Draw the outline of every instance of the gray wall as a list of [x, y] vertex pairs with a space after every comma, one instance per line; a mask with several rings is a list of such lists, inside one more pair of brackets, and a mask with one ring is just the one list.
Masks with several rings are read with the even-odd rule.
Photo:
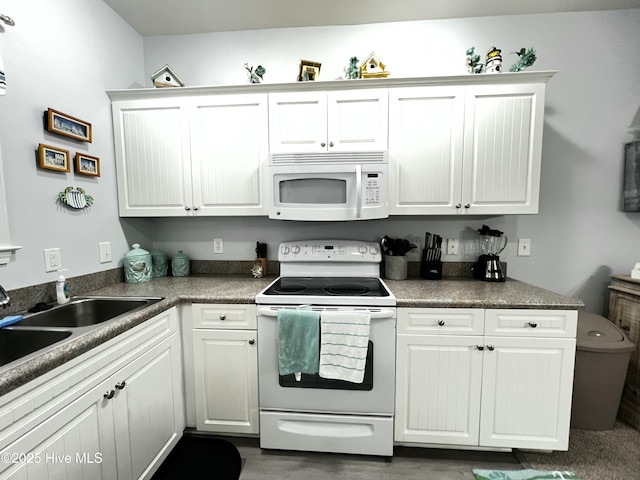
[[[640, 9], [610, 12], [554, 14], [394, 23], [376, 25], [269, 30], [200, 35], [144, 38], [146, 77], [168, 62], [187, 85], [246, 83], [243, 62], [266, 67], [265, 82], [283, 82], [295, 80], [300, 59], [322, 62], [321, 79], [339, 78], [351, 55], [364, 59], [372, 50], [385, 62], [393, 77], [429, 76], [465, 73], [465, 50], [472, 45], [482, 56], [493, 45], [502, 49], [507, 67], [517, 60], [512, 52], [523, 47], [536, 47], [538, 60], [532, 69], [560, 71], [548, 82], [544, 134], [540, 214], [531, 216], [471, 217], [402, 217], [346, 225], [280, 222], [261, 218], [241, 219], [159, 219], [154, 222], [154, 243], [170, 252], [180, 249], [198, 259], [251, 259], [256, 239], [268, 242], [273, 257], [279, 240], [338, 237], [376, 240], [385, 234], [423, 237], [425, 231], [462, 239], [463, 256], [445, 258], [450, 261], [472, 260], [475, 255], [473, 245], [474, 231], [484, 223], [505, 231], [511, 241], [502, 257], [509, 262], [509, 276], [564, 294], [582, 298], [590, 311], [606, 312], [610, 273], [628, 274], [640, 257], [640, 214], [621, 212], [623, 144], [634, 139], [633, 118], [640, 119], [640, 63]], [[517, 238], [532, 238], [531, 257], [516, 257]], [[225, 238], [225, 254], [213, 256], [213, 237]]]
[[[6, 96], [0, 96], [0, 147], [2, 151], [7, 206], [12, 244], [23, 246], [8, 265], [0, 266], [0, 282], [7, 290], [56, 280], [57, 272], [45, 273], [42, 249], [60, 247], [65, 274], [71, 277], [117, 267], [118, 262], [99, 264], [98, 242], [112, 242], [112, 257], [119, 260], [134, 241], [150, 245], [151, 220], [122, 220], [118, 218], [112, 123], [108, 89], [139, 87], [144, 84], [143, 38], [100, 0], [69, 0], [53, 2], [49, 0], [4, 0], [0, 6], [0, 12], [13, 17], [16, 26], [0, 28], [0, 50], [6, 70], [8, 86]], [[81, 152], [101, 158], [101, 177], [91, 177], [70, 173], [55, 172], [38, 168], [35, 151], [41, 143], [76, 152]], [[43, 111], [53, 108], [91, 123], [93, 128], [93, 143], [80, 142], [48, 132], [43, 126]], [[69, 186], [80, 187], [95, 198], [95, 204], [88, 209], [75, 211], [57, 203], [57, 194]]]

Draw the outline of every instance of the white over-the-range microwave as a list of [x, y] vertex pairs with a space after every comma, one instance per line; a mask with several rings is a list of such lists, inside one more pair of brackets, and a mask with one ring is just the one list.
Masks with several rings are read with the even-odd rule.
[[309, 221], [343, 221], [388, 218], [387, 196], [388, 188], [388, 155], [386, 151], [349, 152], [297, 153], [269, 154], [269, 173], [271, 192], [271, 199], [269, 217], [273, 219]]

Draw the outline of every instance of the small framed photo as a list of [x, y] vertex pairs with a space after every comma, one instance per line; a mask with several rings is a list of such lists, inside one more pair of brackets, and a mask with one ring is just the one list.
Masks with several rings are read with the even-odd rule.
[[47, 130], [57, 134], [63, 135], [78, 140], [91, 143], [92, 141], [92, 124], [50, 108], [49, 108], [46, 112], [47, 124]]
[[299, 70], [298, 81], [316, 81], [319, 76], [321, 65], [321, 63], [313, 62], [305, 60], [301, 60]]
[[623, 204], [623, 211], [628, 212], [640, 212], [640, 141], [636, 141], [625, 145], [624, 183], [623, 192], [624, 201]]
[[70, 151], [47, 145], [39, 144], [38, 150], [39, 166], [42, 168], [62, 172], [70, 172], [70, 162], [69, 160], [70, 156], [69, 152]]
[[91, 176], [100, 176], [100, 159], [97, 157], [91, 156], [77, 152], [75, 156], [75, 172], [79, 174]]

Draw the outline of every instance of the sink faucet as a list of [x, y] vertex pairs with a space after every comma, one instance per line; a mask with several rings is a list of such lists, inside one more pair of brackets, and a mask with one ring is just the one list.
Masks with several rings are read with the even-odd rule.
[[0, 306], [1, 304], [3, 308], [5, 308], [10, 305], [10, 301], [11, 301], [10, 297], [4, 288], [0, 285]]

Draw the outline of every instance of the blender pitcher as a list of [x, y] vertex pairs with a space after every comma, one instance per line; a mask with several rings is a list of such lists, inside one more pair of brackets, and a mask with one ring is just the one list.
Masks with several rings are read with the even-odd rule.
[[506, 247], [508, 239], [500, 230], [491, 230], [488, 226], [484, 225], [478, 231], [480, 238], [479, 242], [481, 253], [476, 263], [472, 268], [475, 277], [483, 281], [504, 282], [505, 278], [500, 260], [499, 255]]

